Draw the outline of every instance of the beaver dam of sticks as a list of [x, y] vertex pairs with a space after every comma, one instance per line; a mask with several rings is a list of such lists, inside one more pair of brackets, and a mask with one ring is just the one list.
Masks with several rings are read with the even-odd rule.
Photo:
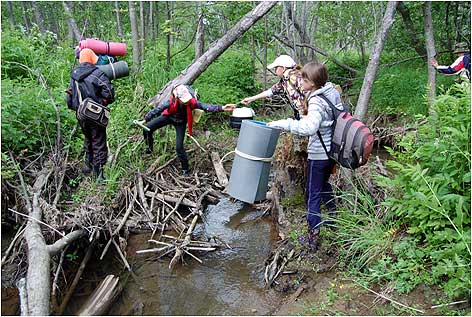
[[[168, 258], [170, 270], [186, 257], [202, 263], [201, 254], [223, 248], [232, 248], [224, 241], [215, 236], [211, 241], [195, 241], [192, 235], [196, 225], [201, 219], [206, 205], [218, 203], [222, 195], [222, 191], [228, 183], [227, 174], [217, 153], [213, 152], [197, 160], [191, 176], [182, 177], [175, 166], [179, 164], [176, 157], [158, 167], [158, 159], [145, 172], [135, 171], [133, 178], [122, 184], [113, 202], [109, 205], [104, 205], [99, 186], [78, 203], [71, 200], [59, 201], [56, 194], [60, 189], [57, 179], [65, 183], [64, 179], [79, 174], [79, 162], [63, 164], [63, 175], [55, 176], [55, 165], [49, 161], [42, 164], [33, 164], [27, 169], [23, 169], [23, 175], [19, 172], [20, 179], [35, 179], [34, 186], [25, 186], [24, 192], [12, 190], [13, 184], [2, 184], [11, 194], [4, 198], [2, 204], [12, 206], [3, 221], [22, 224], [16, 232], [2, 258], [2, 267], [3, 271], [2, 286], [15, 286], [21, 289], [17, 282], [25, 275], [34, 260], [27, 251], [30, 247], [27, 239], [23, 239], [27, 225], [27, 220], [32, 221], [33, 216], [19, 210], [28, 210], [27, 203], [31, 204], [31, 209], [40, 213], [36, 222], [48, 248], [57, 248], [56, 252], [51, 252], [51, 295], [52, 313], [62, 314], [75, 289], [86, 266], [94, 254], [100, 253], [99, 259], [103, 259], [110, 251], [116, 252], [127, 270], [132, 271], [126, 256], [126, 245], [130, 233], [151, 233], [148, 242], [136, 254], [152, 254], [160, 258]], [[118, 290], [117, 279], [104, 279], [102, 288], [110, 290], [105, 296], [115, 297]], [[69, 253], [68, 247], [75, 240], [80, 238], [79, 242], [85, 254], [82, 259]], [[71, 268], [65, 268], [65, 258], [82, 261], [75, 274], [71, 274]], [[84, 178], [78, 186], [82, 188], [93, 188], [90, 178]], [[253, 206], [266, 212], [270, 210], [270, 201]], [[89, 314], [97, 313], [90, 306], [83, 309]], [[23, 197], [34, 196], [31, 202]], [[193, 154], [194, 150], [187, 151]]]

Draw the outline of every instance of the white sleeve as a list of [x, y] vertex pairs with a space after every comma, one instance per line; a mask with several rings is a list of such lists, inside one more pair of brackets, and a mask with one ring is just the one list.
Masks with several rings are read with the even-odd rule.
[[271, 126], [283, 129], [292, 133], [304, 136], [310, 136], [315, 135], [319, 128], [322, 120], [321, 111], [321, 107], [317, 103], [313, 101], [316, 98], [311, 98], [309, 108], [307, 116], [302, 116], [301, 120], [288, 119], [271, 122]]

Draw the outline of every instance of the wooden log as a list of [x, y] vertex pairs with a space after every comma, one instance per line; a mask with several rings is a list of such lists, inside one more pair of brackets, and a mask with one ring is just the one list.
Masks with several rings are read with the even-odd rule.
[[220, 158], [217, 152], [211, 152], [211, 157], [212, 161], [218, 180], [219, 184], [224, 187], [228, 186], [228, 181], [227, 174], [221, 162], [220, 163]]
[[109, 275], [99, 284], [97, 288], [87, 300], [78, 312], [77, 316], [91, 316], [104, 315], [108, 310], [110, 306], [116, 298], [119, 293], [121, 292], [122, 288], [121, 284], [119, 282], [119, 276]]
[[[163, 200], [167, 202], [173, 203], [177, 203], [179, 200], [179, 198], [174, 197], [166, 195], [161, 194], [157, 194], [156, 196], [155, 194], [155, 199]], [[196, 203], [193, 202], [188, 199], [184, 198], [180, 204], [189, 207], [194, 208], [196, 207]], [[148, 191], [144, 194], [148, 197], [153, 197], [154, 195], [154, 193], [150, 191]]]

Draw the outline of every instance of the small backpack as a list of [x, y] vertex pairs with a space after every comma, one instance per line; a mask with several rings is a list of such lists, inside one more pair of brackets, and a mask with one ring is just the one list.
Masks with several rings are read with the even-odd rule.
[[317, 133], [323, 147], [327, 155], [342, 166], [351, 169], [355, 169], [367, 163], [372, 151], [374, 142], [374, 137], [369, 128], [361, 121], [353, 117], [346, 106], [343, 103], [343, 110], [337, 109], [327, 97], [321, 94], [319, 96], [328, 103], [333, 112], [334, 120], [332, 128], [333, 129], [331, 146], [329, 154], [319, 131]]

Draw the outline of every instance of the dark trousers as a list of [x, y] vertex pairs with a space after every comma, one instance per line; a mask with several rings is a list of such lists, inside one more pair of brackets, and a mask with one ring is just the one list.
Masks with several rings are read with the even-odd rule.
[[189, 165], [187, 155], [184, 149], [184, 142], [186, 127], [186, 122], [181, 123], [177, 123], [167, 116], [162, 115], [149, 121], [146, 125], [150, 130], [149, 132], [143, 130], [144, 139], [148, 147], [153, 151], [153, 145], [154, 141], [153, 134], [156, 130], [167, 125], [171, 124], [175, 127], [176, 133], [176, 149], [177, 155], [181, 163], [183, 170], [189, 170]]
[[97, 125], [93, 123], [88, 122], [79, 120], [79, 124], [85, 137], [84, 140], [84, 147], [86, 158], [89, 164], [98, 168], [102, 168], [106, 164], [108, 155], [106, 128]]
[[334, 211], [336, 207], [332, 188], [328, 181], [334, 164], [333, 160], [308, 160], [308, 167], [306, 191], [307, 207], [308, 212], [307, 215], [307, 221], [310, 230], [319, 227], [321, 220], [321, 200], [327, 206], [329, 211]]

